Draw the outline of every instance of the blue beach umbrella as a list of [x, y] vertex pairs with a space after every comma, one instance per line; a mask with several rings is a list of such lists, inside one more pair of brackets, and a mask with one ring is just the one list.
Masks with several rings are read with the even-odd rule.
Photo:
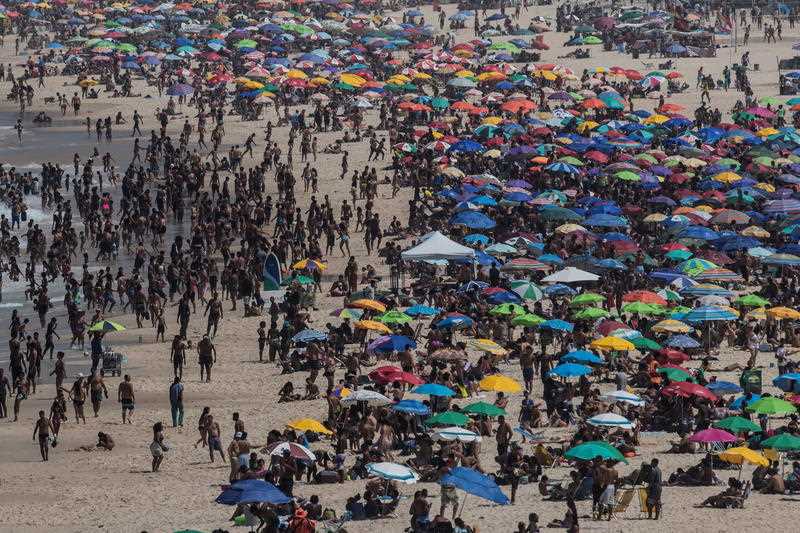
[[234, 505], [256, 503], [267, 503], [275, 505], [281, 505], [293, 501], [274, 485], [258, 478], [238, 481], [225, 490], [215, 499], [216, 503], [228, 505]]
[[440, 479], [440, 484], [447, 486], [452, 486], [462, 490], [468, 493], [501, 505], [506, 505], [511, 502], [492, 478], [473, 469], [464, 467], [456, 467], [452, 469]]
[[436, 396], [451, 397], [455, 395], [455, 392], [451, 389], [443, 385], [434, 383], [426, 383], [415, 388], [410, 392], [417, 394]]
[[578, 377], [589, 374], [593, 371], [591, 368], [585, 365], [572, 363], [562, 363], [551, 370], [548, 374], [552, 376], [563, 377]]
[[431, 413], [430, 409], [420, 401], [416, 400], [402, 400], [391, 406], [392, 410], [425, 416]]

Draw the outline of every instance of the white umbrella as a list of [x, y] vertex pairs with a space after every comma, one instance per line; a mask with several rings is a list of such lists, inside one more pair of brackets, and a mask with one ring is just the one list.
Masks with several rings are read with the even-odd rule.
[[633, 405], [637, 406], [641, 406], [645, 404], [644, 400], [638, 396], [632, 393], [625, 391], [614, 391], [601, 396], [600, 398], [605, 401], [616, 402], [624, 402]]
[[367, 471], [371, 476], [375, 476], [390, 480], [397, 481], [406, 484], [411, 484], [416, 483], [419, 479], [419, 475], [413, 470], [407, 466], [395, 463], [387, 462], [369, 463], [366, 467]]
[[387, 405], [393, 403], [391, 399], [375, 391], [367, 389], [360, 389], [353, 391], [340, 401], [344, 404], [350, 404], [358, 402], [365, 402], [371, 406], [378, 406]]
[[541, 282], [562, 283], [572, 283], [592, 281], [597, 281], [601, 278], [599, 276], [574, 267], [568, 267], [543, 278]]
[[268, 446], [261, 451], [266, 452], [273, 456], [282, 456], [285, 451], [289, 451], [292, 457], [300, 460], [315, 461], [316, 457], [312, 451], [303, 445], [293, 442], [280, 442]]
[[432, 433], [433, 439], [436, 440], [448, 440], [446, 441], [457, 440], [463, 442], [478, 442], [482, 440], [481, 436], [471, 431], [458, 427], [455, 426], [451, 427], [439, 429]]
[[624, 429], [633, 429], [633, 423], [623, 416], [612, 413], [604, 413], [590, 418], [587, 422], [591, 425], [602, 427], [618, 427]]

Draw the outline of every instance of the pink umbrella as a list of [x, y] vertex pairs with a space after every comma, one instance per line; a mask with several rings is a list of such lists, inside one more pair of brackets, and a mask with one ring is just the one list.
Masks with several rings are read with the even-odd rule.
[[713, 428], [703, 430], [699, 431], [688, 438], [689, 442], [703, 443], [707, 444], [709, 443], [722, 442], [729, 443], [736, 442], [737, 438], [732, 434], [724, 430]]

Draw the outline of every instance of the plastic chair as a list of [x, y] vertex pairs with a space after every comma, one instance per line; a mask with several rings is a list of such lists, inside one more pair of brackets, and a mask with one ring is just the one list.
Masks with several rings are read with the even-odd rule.
[[640, 509], [640, 516], [649, 514], [649, 505], [647, 501], [648, 497], [646, 488], [638, 488], [637, 491], [639, 499]]
[[618, 500], [614, 508], [614, 514], [618, 514], [625, 513], [633, 499], [634, 493], [634, 489], [623, 489], [618, 496]]

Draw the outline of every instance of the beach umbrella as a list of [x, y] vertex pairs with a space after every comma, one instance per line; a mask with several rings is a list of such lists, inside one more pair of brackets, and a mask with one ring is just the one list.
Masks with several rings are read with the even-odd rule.
[[635, 349], [635, 345], [631, 342], [625, 339], [613, 336], [607, 336], [590, 342], [590, 347], [597, 350], [604, 351], [631, 351]]
[[725, 309], [714, 306], [704, 306], [702, 307], [694, 308], [682, 318], [683, 321], [692, 323], [696, 322], [729, 321], [736, 320], [737, 316], [733, 313]]
[[498, 315], [515, 315], [517, 316], [526, 314], [526, 310], [522, 306], [512, 303], [505, 303], [496, 306], [489, 310], [489, 314]]
[[440, 313], [441, 309], [434, 307], [417, 304], [413, 306], [406, 309], [405, 314], [413, 317], [426, 316], [434, 316]]
[[574, 460], [591, 461], [598, 457], [608, 460], [622, 461], [620, 462], [628, 463], [622, 454], [618, 449], [607, 443], [602, 441], [588, 441], [573, 447], [564, 454], [565, 458]]
[[773, 385], [785, 392], [800, 392], [800, 373], [785, 373], [773, 379]]
[[479, 350], [496, 355], [505, 355], [509, 352], [493, 340], [483, 338], [485, 339], [472, 339], [468, 342], [471, 346]]
[[434, 383], [426, 383], [411, 390], [411, 393], [434, 396], [439, 396], [450, 397], [455, 396], [455, 392], [451, 389], [443, 385]]
[[328, 337], [326, 333], [311, 329], [305, 329], [296, 334], [292, 337], [292, 341], [296, 343], [306, 343], [318, 341], [326, 341]]
[[558, 365], [548, 372], [548, 375], [560, 377], [576, 377], [591, 374], [592, 370], [590, 367], [585, 365], [572, 363], [563, 363]]
[[469, 494], [488, 500], [501, 505], [506, 505], [510, 503], [508, 498], [492, 478], [473, 469], [464, 467], [453, 467], [438, 481], [445, 486], [452, 486], [462, 490]]
[[542, 290], [535, 284], [529, 281], [520, 280], [510, 282], [511, 290], [523, 299], [533, 301], [538, 301], [542, 299], [544, 295]]
[[767, 448], [782, 451], [800, 450], [800, 438], [788, 433], [782, 433], [766, 439], [760, 442], [760, 446], [763, 448]]
[[332, 431], [325, 427], [323, 424], [316, 420], [308, 418], [304, 418], [288, 422], [287, 427], [303, 432], [308, 431], [315, 433], [332, 434]]
[[431, 426], [435, 425], [450, 426], [466, 426], [469, 422], [469, 418], [462, 413], [454, 411], [445, 411], [425, 420], [425, 425]]
[[574, 328], [574, 324], [558, 319], [550, 319], [552, 320], [547, 320], [539, 324], [538, 327], [542, 329], [547, 329], [555, 331], [572, 332]]
[[635, 406], [642, 406], [646, 403], [642, 398], [632, 393], [625, 391], [613, 391], [601, 396], [600, 399], [611, 402], [621, 402], [628, 403]]
[[519, 326], [523, 326], [528, 327], [537, 326], [545, 321], [545, 319], [534, 314], [530, 313], [525, 313], [527, 314], [517, 316], [512, 319], [512, 325]]
[[102, 320], [95, 323], [87, 329], [92, 332], [117, 332], [124, 331], [126, 328], [120, 324], [109, 320]]
[[289, 451], [292, 457], [304, 461], [316, 461], [316, 456], [312, 451], [303, 445], [293, 442], [276, 442], [263, 449], [262, 452], [274, 456], [282, 456], [285, 451]]
[[391, 399], [375, 391], [367, 389], [359, 389], [350, 392], [346, 397], [341, 400], [342, 404], [348, 405], [359, 402], [363, 402], [371, 406], [378, 406], [387, 405], [393, 403]]
[[430, 414], [430, 409], [421, 402], [414, 400], [402, 400], [391, 406], [391, 409], [412, 414], [424, 416]]
[[441, 348], [430, 354], [430, 358], [433, 359], [445, 361], [463, 361], [467, 359], [467, 356], [465, 352], [454, 348]]
[[651, 339], [644, 337], [632, 337], [630, 341], [641, 353], [644, 350], [659, 350], [662, 348], [660, 344]]
[[762, 395], [754, 393], [749, 393], [739, 397], [733, 401], [730, 405], [730, 409], [744, 410], [745, 406], [748, 406], [753, 404], [761, 399]]
[[714, 393], [718, 395], [723, 394], [736, 394], [744, 391], [739, 385], [728, 381], [715, 380], [715, 381], [709, 383], [705, 386]]
[[[295, 270], [318, 270], [323, 271], [327, 269], [327, 264], [321, 261], [313, 259], [305, 258], [294, 263], [291, 268]], [[385, 311], [385, 306], [383, 310], [379, 312]]]
[[389, 335], [385, 336], [382, 336], [373, 341], [368, 345], [367, 350], [369, 352], [379, 352], [383, 353], [400, 352], [410, 348], [410, 349], [414, 349], [417, 345], [415, 341], [405, 336], [397, 335]]
[[689, 442], [704, 443], [704, 444], [721, 442], [728, 443], [736, 442], [737, 439], [735, 435], [721, 429], [713, 428], [702, 430], [695, 433], [688, 438]]
[[595, 281], [599, 280], [600, 276], [584, 271], [574, 267], [568, 267], [560, 271], [554, 273], [542, 279], [542, 282], [553, 283], [575, 283]]
[[575, 297], [570, 301], [570, 305], [572, 306], [589, 305], [600, 302], [605, 301], [605, 297], [596, 293], [589, 292], [580, 294]]
[[509, 393], [516, 393], [521, 392], [522, 388], [520, 384], [511, 378], [496, 373], [495, 375], [491, 375], [484, 378], [478, 383], [481, 390]]
[[386, 325], [380, 322], [372, 320], [359, 320], [353, 324], [356, 329], [362, 329], [384, 333], [391, 334], [392, 330]]
[[762, 397], [762, 398], [746, 407], [746, 410], [752, 412], [759, 414], [774, 415], [779, 415], [796, 413], [797, 411], [796, 407], [789, 402], [773, 396]]
[[387, 324], [402, 324], [407, 323], [413, 321], [412, 317], [401, 311], [395, 310], [391, 310], [375, 318], [378, 321]]
[[585, 365], [592, 364], [603, 364], [604, 360], [595, 354], [591, 352], [583, 350], [575, 350], [567, 353], [558, 360], [563, 363], [573, 363]]
[[686, 370], [678, 368], [670, 367], [659, 367], [656, 371], [661, 374], [668, 378], [671, 382], [694, 382], [694, 379]]
[[769, 459], [768, 459], [758, 452], [745, 447], [737, 447], [733, 448], [730, 448], [717, 455], [720, 459], [733, 464], [737, 464], [741, 465], [745, 462], [756, 465], [768, 467], [770, 463]]
[[624, 429], [633, 429], [634, 425], [630, 420], [620, 415], [613, 413], [603, 413], [605, 414], [596, 415], [588, 419], [587, 423], [594, 426], [603, 427], [616, 427]]
[[436, 441], [440, 440], [451, 441], [456, 440], [462, 442], [479, 442], [482, 440], [481, 436], [476, 433], [463, 428], [458, 427], [441, 428], [432, 432], [432, 438]]
[[387, 310], [386, 305], [376, 300], [371, 299], [367, 299], [362, 298], [347, 303], [348, 307], [352, 307], [365, 309], [370, 310], [381, 313], [385, 313]]
[[461, 409], [461, 413], [493, 417], [502, 416], [507, 416], [507, 412], [503, 409], [494, 405], [480, 401], [468, 405]]
[[605, 318], [611, 315], [605, 309], [593, 307], [587, 307], [575, 313], [574, 318], [577, 320], [595, 320], [601, 318]]
[[674, 348], [691, 349], [695, 348], [700, 347], [700, 343], [696, 340], [689, 336], [680, 334], [682, 335], [672, 335], [666, 340], [664, 344]]
[[397, 481], [406, 484], [411, 484], [416, 483], [419, 479], [419, 474], [407, 466], [395, 463], [387, 462], [381, 462], [379, 463], [368, 463], [366, 466], [367, 473], [372, 476], [393, 481]]
[[762, 432], [762, 428], [757, 424], [748, 419], [737, 416], [731, 416], [717, 421], [713, 423], [713, 427], [724, 429], [737, 434], [744, 432]]
[[750, 294], [738, 298], [732, 303], [745, 307], [765, 307], [771, 303], [764, 298], [758, 295], [754, 294]]
[[171, 96], [186, 96], [191, 94], [195, 91], [192, 86], [187, 84], [176, 84], [167, 89], [167, 94]]
[[766, 309], [766, 313], [774, 319], [783, 320], [783, 319], [796, 320], [800, 319], [800, 312], [790, 308], [786, 307], [774, 307], [772, 308]]
[[249, 479], [237, 481], [227, 488], [214, 500], [218, 503], [226, 505], [241, 505], [255, 503], [267, 503], [275, 505], [281, 505], [289, 503], [293, 500], [287, 496], [274, 485], [261, 479]]
[[680, 321], [672, 319], [666, 319], [654, 324], [650, 329], [655, 332], [662, 333], [688, 333], [694, 331], [694, 328]]
[[676, 381], [661, 389], [661, 393], [668, 396], [675, 396], [687, 398], [693, 396], [694, 396], [712, 401], [719, 399], [712, 392], [705, 387], [688, 381]]
[[456, 313], [452, 313], [447, 315], [433, 326], [437, 328], [451, 328], [470, 327], [475, 323], [472, 319], [464, 315]]

